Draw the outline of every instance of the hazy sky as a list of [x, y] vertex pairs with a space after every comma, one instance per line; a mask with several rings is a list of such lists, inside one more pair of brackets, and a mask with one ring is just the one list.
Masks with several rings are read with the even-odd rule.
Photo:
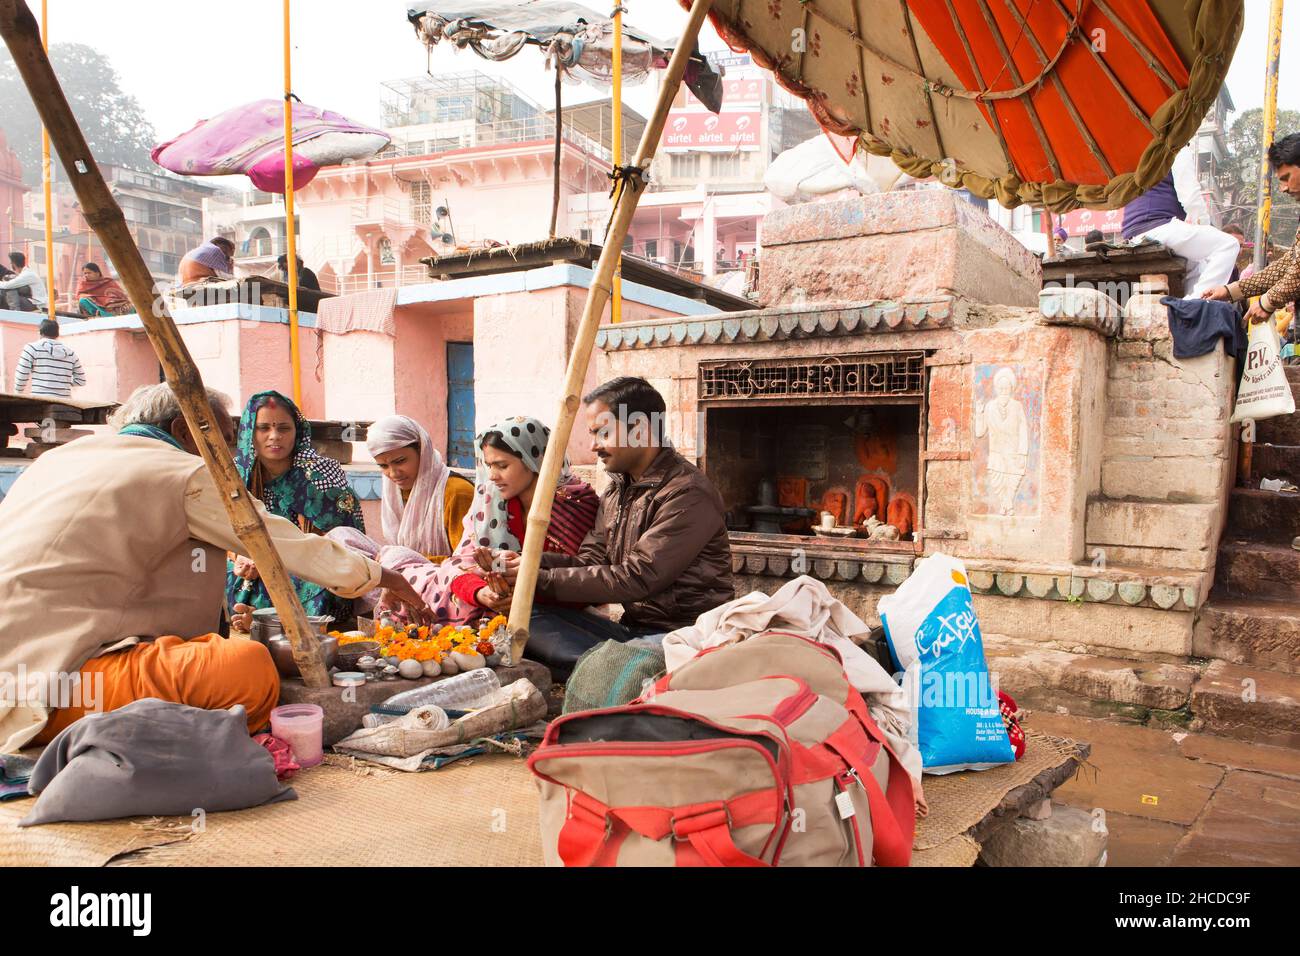
[[[161, 138], [171, 138], [200, 120], [238, 103], [283, 94], [281, 4], [275, 0], [222, 0], [218, 4], [185, 0], [48, 0], [51, 39], [86, 43], [108, 52], [125, 90], [139, 98]], [[293, 0], [293, 89], [304, 102], [338, 111], [360, 122], [378, 123], [379, 83], [384, 80], [424, 74], [429, 59], [404, 17], [408, 3], [391, 0]], [[1246, 24], [1227, 81], [1238, 110], [1261, 105], [1269, 2], [1246, 0]], [[439, 47], [431, 63], [435, 72], [481, 70], [514, 81], [536, 100], [550, 101], [550, 86], [540, 53], [528, 49], [508, 63], [494, 64], [470, 52]], [[1300, 110], [1300, 1], [1287, 4], [1279, 94], [1279, 107]], [[675, 0], [624, 0], [629, 22], [661, 37], [676, 37], [687, 16]], [[645, 114], [654, 98], [649, 84], [627, 90], [627, 102]], [[707, 22], [701, 42], [705, 51], [725, 47]], [[596, 97], [595, 91], [572, 88], [565, 96], [575, 102]], [[599, 0], [587, 0], [587, 5], [602, 10]], [[39, 16], [39, 0], [28, 1]]]

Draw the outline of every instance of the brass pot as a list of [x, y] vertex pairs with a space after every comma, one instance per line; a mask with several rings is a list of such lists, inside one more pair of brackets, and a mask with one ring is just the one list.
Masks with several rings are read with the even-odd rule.
[[[266, 645], [281, 676], [288, 678], [300, 678], [301, 674], [293, 654], [291, 644], [285, 636], [268, 638]], [[324, 664], [327, 670], [335, 664], [338, 652], [337, 638], [326, 636], [320, 638], [320, 645], [324, 659]]]

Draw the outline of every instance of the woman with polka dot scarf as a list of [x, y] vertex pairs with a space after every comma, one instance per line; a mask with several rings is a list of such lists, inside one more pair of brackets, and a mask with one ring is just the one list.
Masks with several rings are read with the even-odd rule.
[[[537, 491], [538, 478], [551, 430], [537, 419], [517, 415], [479, 433], [475, 440], [477, 462], [474, 501], [465, 517], [460, 544], [451, 557], [437, 566], [407, 548], [385, 547], [373, 556], [381, 564], [403, 574], [432, 610], [437, 625], [462, 625], [508, 610], [511, 594], [503, 579], [492, 571], [488, 551], [522, 551], [528, 512]], [[595, 522], [600, 499], [590, 485], [573, 476], [566, 458], [557, 487], [543, 550], [574, 555]]]

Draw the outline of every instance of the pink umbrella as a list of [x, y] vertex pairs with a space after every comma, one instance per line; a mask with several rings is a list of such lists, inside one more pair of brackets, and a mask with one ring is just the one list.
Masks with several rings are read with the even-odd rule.
[[[155, 147], [151, 154], [155, 163], [173, 172], [192, 176], [246, 174], [258, 189], [279, 194], [285, 191], [283, 101], [267, 99], [235, 107], [200, 123], [174, 139]], [[356, 124], [341, 115], [295, 101], [292, 108], [293, 128], [293, 180], [295, 190], [307, 185], [321, 168], [372, 156], [391, 141], [385, 132]]]

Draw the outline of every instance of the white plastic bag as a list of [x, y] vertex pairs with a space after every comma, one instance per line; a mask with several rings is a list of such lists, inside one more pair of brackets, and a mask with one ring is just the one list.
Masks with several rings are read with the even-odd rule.
[[904, 686], [912, 697], [917, 717], [915, 724], [924, 772], [938, 774], [970, 769], [979, 770], [1014, 761], [1015, 756], [988, 673], [979, 625], [974, 612], [965, 567], [959, 559], [937, 553], [918, 562], [911, 576], [891, 595], [881, 598], [878, 608], [892, 657], [904, 676]]
[[1266, 320], [1250, 326], [1248, 346], [1235, 407], [1231, 422], [1255, 421], [1295, 413], [1295, 400], [1280, 360], [1280, 340], [1273, 322]]

